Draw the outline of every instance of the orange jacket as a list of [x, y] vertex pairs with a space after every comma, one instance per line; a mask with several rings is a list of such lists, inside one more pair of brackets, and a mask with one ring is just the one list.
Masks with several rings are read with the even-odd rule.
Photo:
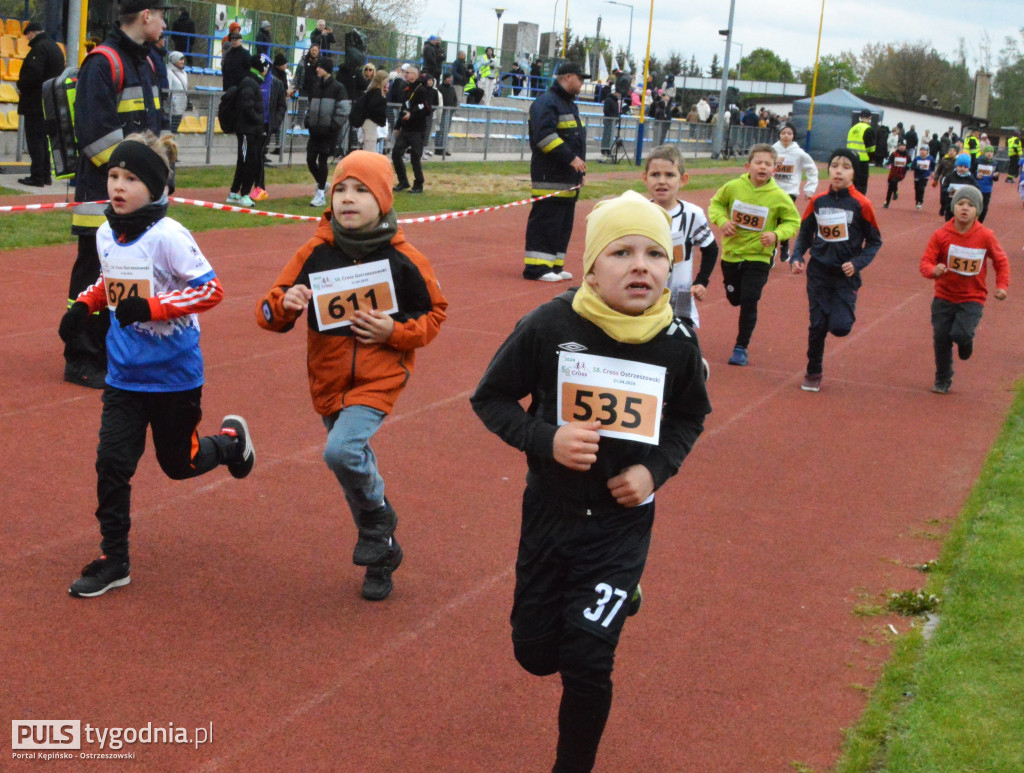
[[269, 331], [288, 332], [302, 313], [284, 309], [282, 302], [285, 292], [296, 283], [310, 287], [309, 274], [387, 260], [394, 284], [398, 310], [390, 314], [396, 323], [387, 344], [362, 344], [354, 337], [350, 325], [321, 331], [311, 301], [308, 310], [307, 363], [311, 394], [315, 411], [323, 416], [332, 415], [348, 405], [366, 405], [389, 414], [413, 371], [416, 349], [432, 341], [446, 317], [447, 304], [428, 260], [406, 241], [401, 227], [389, 243], [360, 261], [353, 260], [335, 246], [331, 226], [325, 213], [313, 238], [301, 247], [276, 280], [274, 286], [255, 308], [257, 323]]

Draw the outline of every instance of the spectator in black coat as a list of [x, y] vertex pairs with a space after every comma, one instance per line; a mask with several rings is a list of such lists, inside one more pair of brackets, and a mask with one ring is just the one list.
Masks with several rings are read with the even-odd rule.
[[230, 193], [240, 197], [238, 201], [241, 206], [251, 207], [253, 203], [249, 195], [259, 178], [264, 155], [266, 130], [263, 95], [261, 85], [269, 67], [269, 61], [257, 53], [250, 56], [250, 66], [237, 85], [235, 102], [236, 114], [235, 133], [238, 140], [238, 154], [236, 158], [236, 169]]
[[535, 59], [531, 64], [530, 75], [530, 96], [534, 96], [538, 95], [544, 90], [542, 84], [542, 70], [540, 61]]
[[229, 36], [229, 48], [225, 53], [221, 60], [222, 82], [222, 90], [226, 92], [230, 87], [239, 85], [250, 68], [251, 54], [242, 44], [242, 36], [240, 32], [231, 32]]
[[42, 87], [44, 81], [59, 76], [65, 68], [65, 58], [57, 44], [47, 36], [41, 25], [31, 21], [24, 30], [30, 49], [23, 63], [17, 83], [19, 93], [18, 112], [24, 124], [26, 142], [31, 160], [29, 176], [18, 180], [22, 184], [39, 187], [52, 183], [47, 141], [43, 126]]
[[512, 96], [519, 96], [527, 76], [525, 72], [517, 61], [512, 64], [509, 71], [501, 75], [501, 81], [508, 79], [511, 83]]
[[317, 69], [320, 57], [320, 49], [318, 45], [313, 44], [297, 65], [293, 85], [299, 95], [308, 98], [317, 81]]
[[911, 156], [913, 150], [918, 147], [919, 142], [919, 138], [914, 125], [912, 125], [907, 131], [904, 138], [908, 151], [911, 151]]
[[444, 74], [444, 76], [438, 89], [441, 98], [442, 110], [439, 126], [435, 136], [435, 154], [450, 156], [451, 152], [448, 148], [448, 138], [452, 117], [459, 104], [459, 98], [454, 86], [452, 73]]
[[271, 49], [272, 40], [271, 33], [271, 24], [269, 20], [263, 20], [255, 37], [255, 48], [257, 52], [265, 54], [269, 60]]
[[193, 39], [188, 35], [194, 35], [196, 31], [195, 22], [190, 16], [187, 9], [181, 12], [178, 18], [173, 24], [171, 28], [173, 33], [171, 37], [175, 50], [182, 52], [185, 56], [185, 60], [186, 64], [192, 64], [190, 55], [193, 44]]
[[469, 81], [471, 73], [471, 67], [466, 59], [466, 52], [461, 50], [457, 54], [457, 58], [451, 67], [452, 80], [452, 84], [460, 103], [464, 89]]
[[445, 59], [445, 54], [442, 48], [440, 39], [435, 35], [431, 35], [424, 44], [422, 52], [423, 60], [423, 72], [433, 77], [436, 82], [440, 82], [443, 66]]
[[321, 19], [317, 21], [317, 26], [310, 36], [311, 45], [317, 45], [322, 52], [335, 51], [336, 40], [331, 29], [326, 26], [325, 20]]

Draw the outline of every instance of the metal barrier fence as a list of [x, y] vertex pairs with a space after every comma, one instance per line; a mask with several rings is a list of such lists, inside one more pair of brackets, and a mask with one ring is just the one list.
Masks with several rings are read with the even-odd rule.
[[[436, 110], [426, 135], [425, 148], [439, 154], [479, 155], [483, 161], [494, 155], [508, 156], [518, 154], [522, 160], [530, 156], [528, 111], [517, 108], [471, 105]], [[215, 119], [221, 92], [199, 90], [188, 93], [194, 109], [184, 115], [177, 130], [183, 161], [197, 160], [198, 155], [205, 164], [211, 163], [214, 149], [234, 148], [234, 137], [222, 135]], [[689, 123], [676, 119], [667, 121], [646, 120], [644, 134], [645, 152], [663, 143], [677, 144], [685, 155], [693, 157], [710, 155], [715, 126], [711, 124]], [[606, 119], [602, 115], [584, 113], [580, 116], [587, 133], [588, 157], [594, 159], [618, 137], [631, 159], [635, 157], [639, 120], [625, 115], [619, 122], [612, 118], [609, 139], [605, 140]], [[289, 109], [281, 129], [282, 149], [279, 159], [295, 163], [303, 162], [308, 131], [302, 126], [308, 100], [301, 97], [289, 101]], [[773, 140], [771, 129], [737, 126], [729, 128], [725, 157], [744, 156], [752, 145]], [[388, 152], [393, 142], [393, 126], [389, 126], [388, 138], [382, 138], [378, 148]], [[389, 124], [393, 123], [398, 106], [391, 104], [388, 111]], [[344, 145], [348, 127], [342, 131], [339, 145]]]

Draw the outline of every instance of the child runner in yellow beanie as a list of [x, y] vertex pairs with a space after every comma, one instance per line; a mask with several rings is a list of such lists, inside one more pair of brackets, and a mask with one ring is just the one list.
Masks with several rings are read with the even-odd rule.
[[[632, 191], [598, 204], [587, 218], [583, 286], [560, 295], [524, 317], [498, 350], [470, 401], [488, 429], [527, 454], [528, 468], [511, 620], [514, 656], [526, 671], [541, 676], [560, 673], [563, 689], [558, 718], [559, 735], [554, 771], [590, 771], [611, 706], [613, 659], [625, 618], [639, 609], [639, 582], [646, 563], [654, 515], [654, 492], [676, 472], [703, 429], [704, 416], [710, 412], [698, 342], [689, 327], [673, 318], [667, 286], [673, 248], [668, 214], [658, 206]], [[529, 396], [527, 409], [519, 402]]]
[[384, 494], [384, 483], [369, 443], [407, 383], [415, 365], [415, 350], [435, 339], [448, 307], [428, 260], [406, 241], [393, 208], [393, 169], [384, 155], [357, 150], [344, 157], [336, 167], [326, 209], [314, 236], [300, 248], [256, 308], [257, 324], [271, 331], [288, 332], [305, 310], [308, 314], [308, 374], [315, 412], [321, 415], [328, 432], [323, 458], [341, 485], [359, 530], [352, 563], [367, 567], [361, 595], [368, 600], [383, 600], [392, 592], [392, 574], [402, 561], [402, 550], [394, 536], [398, 515]]

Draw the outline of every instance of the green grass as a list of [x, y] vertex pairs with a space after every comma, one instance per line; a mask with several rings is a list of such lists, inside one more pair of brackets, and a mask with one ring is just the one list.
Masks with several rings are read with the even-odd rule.
[[893, 654], [858, 725], [849, 732], [837, 773], [955, 773], [1024, 771], [1024, 465], [1024, 387], [1022, 383], [1001, 434], [989, 454], [984, 469], [945, 545], [938, 563], [929, 568], [925, 591], [942, 597], [939, 627], [927, 642], [919, 624], [897, 639]]
[[[423, 195], [397, 194], [395, 206], [400, 216], [451, 211], [508, 203], [530, 197], [529, 162], [444, 162], [427, 166], [428, 185]], [[74, 239], [70, 233], [70, 209], [0, 215], [4, 226], [0, 241], [0, 250], [5, 251], [71, 243]], [[264, 227], [283, 224], [281, 219], [247, 216], [171, 203], [170, 214], [192, 231], [197, 232], [223, 228]], [[643, 192], [644, 188], [636, 168], [623, 166], [609, 169], [599, 168], [581, 191], [581, 199], [595, 199], [619, 194], [628, 188]], [[209, 188], [209, 193], [199, 197], [220, 202], [233, 172], [232, 167], [184, 167], [178, 170], [176, 183], [179, 188]], [[296, 183], [310, 184], [309, 171], [303, 166], [276, 166], [267, 170], [268, 186]], [[259, 208], [270, 211], [307, 215], [320, 213], [308, 205], [308, 195], [296, 198], [275, 198], [259, 204]], [[685, 190], [716, 189], [736, 175], [730, 174], [706, 174], [692, 177]], [[633, 171], [636, 180], [603, 178], [600, 173], [605, 171]]]

